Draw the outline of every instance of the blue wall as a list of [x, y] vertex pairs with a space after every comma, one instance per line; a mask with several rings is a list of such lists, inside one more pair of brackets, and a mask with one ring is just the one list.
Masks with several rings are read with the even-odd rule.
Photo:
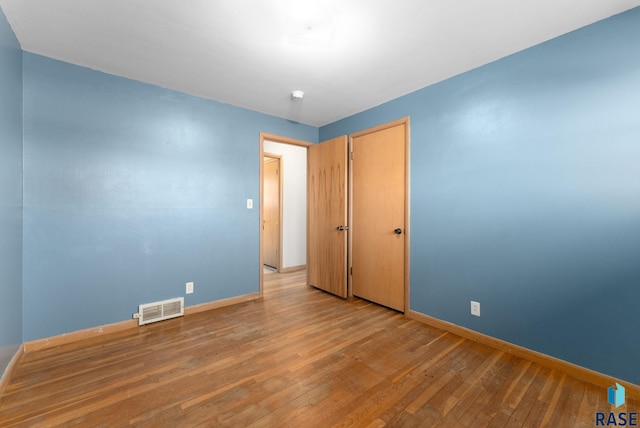
[[22, 342], [22, 184], [22, 51], [2, 11], [0, 9], [0, 376], [1, 378], [9, 362]]
[[[319, 133], [321, 141], [410, 115], [411, 122], [411, 309], [638, 384], [640, 373], [640, 165], [640, 7], [322, 128]], [[482, 317], [470, 316], [469, 300], [481, 302]]]
[[246, 198], [259, 199], [259, 131], [316, 142], [319, 129], [110, 75], [31, 54], [24, 53], [24, 341], [31, 340], [129, 319], [140, 304], [184, 295], [185, 282], [195, 281], [195, 293], [184, 298], [187, 306], [259, 291], [259, 209], [246, 210]]
[[[322, 140], [407, 116], [411, 116], [411, 309], [639, 384], [640, 276], [640, 60], [640, 8], [622, 14], [319, 129]], [[258, 210], [245, 209], [245, 198], [258, 199], [259, 130], [317, 142], [318, 129], [29, 54], [22, 55], [4, 16], [0, 20], [0, 371], [21, 342], [129, 319], [139, 303], [184, 295], [184, 282], [195, 281], [196, 293], [185, 297], [190, 305], [258, 291]], [[22, 216], [22, 85], [24, 81], [24, 212]], [[482, 303], [482, 318], [468, 314], [470, 299]]]

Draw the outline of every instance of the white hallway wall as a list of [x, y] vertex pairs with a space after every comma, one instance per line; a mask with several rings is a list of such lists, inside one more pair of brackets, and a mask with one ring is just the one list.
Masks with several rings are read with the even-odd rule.
[[264, 141], [264, 152], [281, 155], [281, 167], [284, 174], [283, 191], [283, 241], [282, 246], [283, 264], [282, 269], [299, 266], [306, 265], [306, 187], [307, 149], [303, 147], [269, 141]]

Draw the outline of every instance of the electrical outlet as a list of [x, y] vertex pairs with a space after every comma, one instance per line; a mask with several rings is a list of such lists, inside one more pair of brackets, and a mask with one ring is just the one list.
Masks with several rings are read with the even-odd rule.
[[475, 301], [471, 301], [470, 303], [471, 313], [472, 315], [480, 317], [480, 303]]
[[186, 285], [186, 294], [192, 294], [194, 291], [194, 283], [192, 282], [187, 282]]

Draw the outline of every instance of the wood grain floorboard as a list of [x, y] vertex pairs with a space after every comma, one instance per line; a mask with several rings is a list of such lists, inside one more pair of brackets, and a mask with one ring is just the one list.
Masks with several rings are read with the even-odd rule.
[[[0, 399], [0, 427], [220, 427], [483, 427], [594, 427], [596, 412], [611, 412], [603, 389], [539, 365], [409, 319], [398, 313], [359, 299], [343, 300], [305, 285], [305, 271], [281, 274], [265, 273], [264, 299], [199, 313], [24, 354]], [[639, 400], [630, 400], [616, 411], [640, 411]]]

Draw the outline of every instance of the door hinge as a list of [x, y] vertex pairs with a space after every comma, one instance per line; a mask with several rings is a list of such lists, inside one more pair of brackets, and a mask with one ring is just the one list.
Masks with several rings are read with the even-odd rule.
[[353, 160], [354, 159], [353, 152], [352, 150], [350, 153], [350, 159]]
[[350, 275], [353, 276], [353, 267], [350, 267]]

